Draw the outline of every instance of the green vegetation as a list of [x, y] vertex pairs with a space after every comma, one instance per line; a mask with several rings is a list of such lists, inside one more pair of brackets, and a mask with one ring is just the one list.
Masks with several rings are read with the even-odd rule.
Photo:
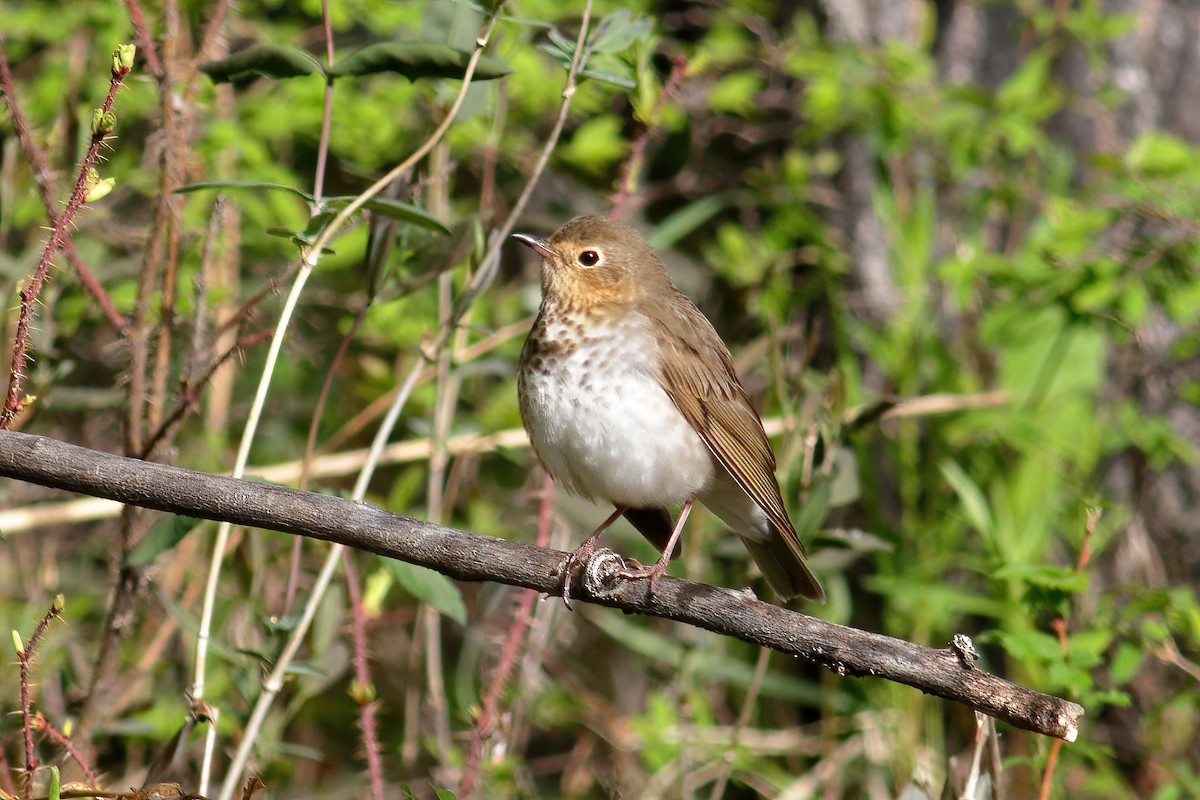
[[[130, 4], [29, 1], [3, 11], [3, 48], [26, 129], [0, 114], [0, 283], [6, 299], [5, 367], [17, 337], [18, 308], [48, 239], [42, 180], [62, 213], [93, 131], [110, 128], [84, 204], [38, 298], [15, 428], [211, 472], [230, 470], [302, 254], [314, 264], [284, 338], [248, 463], [262, 467], [303, 459], [313, 418], [319, 455], [368, 447], [399, 384], [415, 377], [392, 440], [432, 441], [426, 450], [381, 463], [365, 499], [390, 510], [493, 536], [536, 541], [541, 476], [528, 449], [471, 439], [518, 428], [514, 366], [538, 296], [529, 252], [495, 239], [549, 143], [552, 152], [517, 229], [546, 234], [574, 214], [614, 211], [644, 229], [731, 347], [748, 390], [785, 432], [774, 440], [786, 497], [830, 600], [804, 612], [935, 647], [969, 634], [989, 671], [1086, 707], [1080, 740], [1070, 745], [1000, 726], [1000, 767], [984, 765], [974, 797], [1179, 798], [1200, 795], [1200, 525], [1200, 131], [1137, 118], [1110, 62], [1155, 11], [1113, 17], [1097, 3], [904, 4], [911, 28], [887, 37], [847, 32], [844, 19], [751, 0], [726, 4], [596, 3], [582, 54], [575, 51], [583, 10], [541, 0], [517, 3], [330, 1], [331, 61], [319, 3], [253, 2], [145, 7], [153, 55], [127, 15]], [[492, 797], [960, 797], [978, 735], [971, 711], [881, 680], [845, 678], [702, 631], [587, 606], [573, 613], [505, 586], [457, 584], [431, 571], [354, 552], [323, 599], [279, 698], [253, 737], [254, 769], [274, 797], [366, 797], [373, 769], [390, 797]], [[215, 524], [134, 512], [85, 521], [0, 525], [0, 614], [26, 640], [62, 593], [66, 625], [49, 624], [30, 663], [32, 706], [115, 791], [137, 784], [185, 723]], [[216, 591], [203, 701], [218, 710], [212, 798], [288, 633], [295, 629], [328, 548], [274, 532], [234, 532]], [[732, 587], [760, 585], [740, 545], [708, 514], [694, 514], [675, 574]], [[355, 215], [340, 217], [366, 187], [421, 148], [456, 103], [469, 62], [474, 76], [443, 139]], [[549, 543], [569, 550], [609, 512], [558, 495]], [[21, 713], [0, 715], [0, 790], [17, 795], [26, 758]], [[183, 730], [180, 760], [153, 775], [196, 791], [207, 724]], [[99, 114], [116, 45], [140, 45], [109, 115]], [[92, 780], [42, 727], [35, 752], [68, 781]], [[0, 488], [9, 511], [70, 499], [14, 481]], [[356, 473], [315, 467], [307, 488], [351, 495]], [[650, 548], [626, 527], [608, 542], [622, 553], [649, 562]], [[0, 681], [5, 713], [22, 710], [16, 666]], [[989, 32], [961, 51], [951, 41], [967, 15]], [[579, 68], [560, 137], [553, 138], [572, 63]], [[45, 154], [53, 174], [39, 177], [19, 133]], [[1161, 107], [1195, 103], [1147, 85]], [[377, 768], [364, 756], [363, 725], [376, 740]], [[51, 770], [39, 770], [38, 797], [50, 791]]]

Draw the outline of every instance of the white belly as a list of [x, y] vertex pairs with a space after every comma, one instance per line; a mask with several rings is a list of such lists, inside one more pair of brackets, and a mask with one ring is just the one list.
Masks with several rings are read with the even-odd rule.
[[[587, 498], [635, 508], [676, 506], [703, 493], [713, 481], [715, 466], [710, 452], [651, 374], [649, 360], [653, 355], [632, 341], [614, 348], [612, 338], [602, 339], [603, 350], [595, 340], [553, 360], [552, 368], [527, 370], [521, 380], [521, 411], [534, 448], [547, 470], [570, 490]], [[592, 336], [601, 337], [606, 331], [591, 331]]]

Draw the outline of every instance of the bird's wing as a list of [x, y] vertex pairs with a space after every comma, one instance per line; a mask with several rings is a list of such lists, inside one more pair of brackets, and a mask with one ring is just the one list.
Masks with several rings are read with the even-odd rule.
[[657, 378], [676, 406], [734, 480], [763, 511], [781, 534], [796, 543], [801, 553], [805, 552], [786, 511], [774, 472], [776, 462], [761, 422], [737, 376], [729, 353], [710, 323], [689, 299], [680, 293], [674, 302], [662, 304], [653, 321], [660, 326]]

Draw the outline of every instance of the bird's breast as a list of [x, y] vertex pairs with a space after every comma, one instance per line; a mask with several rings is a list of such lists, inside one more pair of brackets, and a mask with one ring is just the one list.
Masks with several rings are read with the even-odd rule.
[[670, 507], [695, 497], [712, 484], [715, 466], [708, 449], [655, 378], [657, 349], [648, 321], [633, 314], [617, 320], [548, 319], [542, 315], [526, 343], [519, 373], [520, 409], [534, 449], [551, 475], [577, 493], [588, 498], [631, 507]]

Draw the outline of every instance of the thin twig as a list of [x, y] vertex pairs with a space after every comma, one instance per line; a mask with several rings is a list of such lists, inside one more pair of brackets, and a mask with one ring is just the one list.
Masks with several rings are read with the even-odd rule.
[[758, 702], [758, 698], [766, 673], [772, 650], [763, 647], [759, 653], [753, 675], [740, 709], [738, 718], [732, 732], [719, 775], [713, 786], [709, 800], [721, 800], [734, 767], [736, 751], [740, 745], [742, 733], [750, 721], [751, 715]]
[[[426, 485], [426, 514], [429, 521], [439, 524], [443, 521], [445, 477], [449, 460], [446, 443], [458, 398], [460, 382], [451, 372], [451, 358], [450, 337], [439, 338], [439, 347], [431, 356], [435, 364], [435, 399], [431, 437], [432, 448]], [[429, 713], [418, 716], [418, 721], [432, 722], [436, 754], [442, 768], [452, 765], [454, 750], [451, 738], [449, 712], [443, 678], [444, 674], [440, 611], [424, 603], [417, 617], [417, 624], [424, 628], [424, 655]], [[428, 209], [434, 217], [445, 223], [449, 215], [448, 183], [450, 152], [444, 139], [431, 151], [429, 169], [431, 177], [428, 186]], [[451, 329], [454, 323], [453, 276], [449, 270], [444, 270], [438, 275], [437, 284], [439, 329]]]
[[[158, 426], [166, 403], [175, 329], [178, 265], [182, 222], [180, 212], [184, 198], [175, 192], [183, 185], [191, 125], [191, 106], [179, 104], [176, 94], [178, 73], [191, 67], [190, 62], [179, 54], [183, 41], [178, 0], [166, 0], [163, 5], [163, 34], [162, 38], [164, 73], [158, 83], [164, 146], [161, 159], [158, 204], [152, 239], [161, 231], [166, 234], [158, 261], [147, 258], [143, 264], [144, 274], [140, 289], [153, 284], [153, 276], [161, 274], [158, 292], [159, 313], [156, 330], [153, 367], [146, 406], [133, 412], [142, 415], [141, 425]], [[142, 448], [145, 458], [153, 457], [153, 448]]]
[[[358, 209], [393, 180], [424, 158], [449, 129], [465, 97], [475, 70], [499, 17], [493, 13], [465, 68], [459, 91], [446, 116], [427, 140], [403, 162], [373, 184], [333, 218], [307, 251], [281, 314], [243, 434], [235, 466], [235, 475], [244, 471], [270, 383], [288, 324], [306, 282], [331, 239]], [[291, 634], [263, 686], [218, 796], [218, 800], [232, 800], [259, 729], [282, 686], [288, 669], [305, 636], [318, 604], [330, 582], [340, 559], [340, 547], [333, 547], [330, 551], [314, 585], [299, 622]], [[194, 688], [203, 691], [207, 646], [221, 561], [231, 528], [224, 523], [218, 529], [197, 642], [197, 655]], [[365, 495], [365, 485], [360, 474], [359, 486]]]
[[160, 443], [169, 437], [178, 424], [189, 413], [197, 408], [202, 390], [208, 383], [216, 372], [235, 355], [262, 342], [274, 333], [274, 329], [267, 329], [244, 337], [238, 340], [209, 364], [203, 374], [197, 379], [191, 379], [183, 383], [182, 391], [172, 410], [161, 422], [157, 430], [152, 433], [139, 457], [147, 459]]
[[[1076, 572], [1081, 573], [1085, 570], [1090, 560], [1090, 541], [1102, 514], [1101, 509], [1093, 506], [1086, 509], [1084, 536], [1075, 568]], [[1053, 779], [1062, 742], [1056, 741], [1051, 743], [1050, 749], [1040, 785], [1039, 800], [1049, 800], [1053, 785]], [[1069, 623], [1067, 617], [1060, 617], [1050, 621], [1049, 625], [1057, 637], [1064, 659], [1069, 658], [1070, 650], [1068, 634]]]
[[960, 795], [961, 800], [972, 800], [976, 797], [978, 781], [981, 773], [982, 759], [985, 746], [988, 739], [988, 728], [986, 721], [990, 718], [976, 711], [976, 731], [971, 764], [963, 790]]

